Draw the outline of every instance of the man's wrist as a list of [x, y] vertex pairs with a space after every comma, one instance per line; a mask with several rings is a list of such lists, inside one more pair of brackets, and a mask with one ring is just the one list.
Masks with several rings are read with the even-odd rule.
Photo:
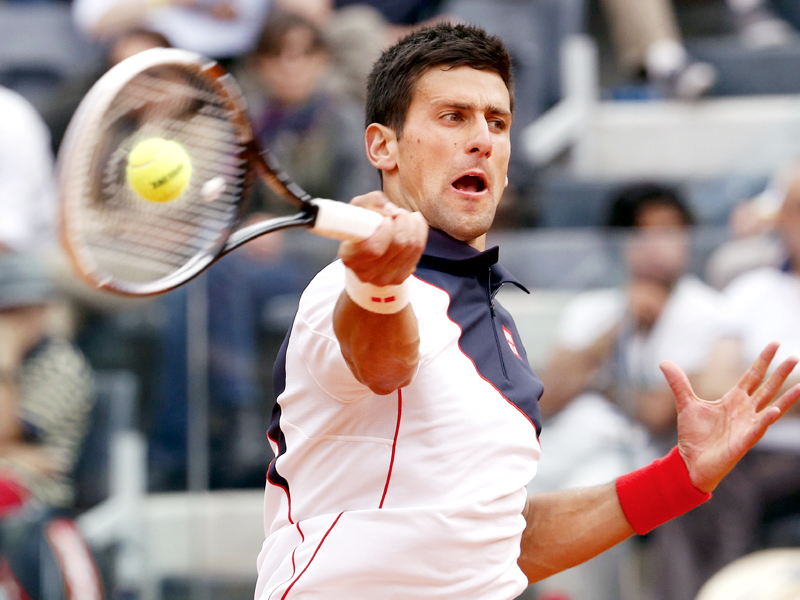
[[657, 460], [645, 467], [618, 478], [616, 484], [619, 501], [626, 518], [636, 532], [641, 535], [645, 534], [666, 522], [691, 510], [711, 498], [711, 493], [705, 493], [694, 486], [690, 479], [688, 470], [676, 446], [666, 457]]
[[409, 278], [399, 285], [379, 286], [361, 281], [355, 272], [346, 267], [345, 272], [345, 291], [351, 300], [365, 310], [380, 314], [393, 314], [399, 312], [410, 303], [410, 283]]

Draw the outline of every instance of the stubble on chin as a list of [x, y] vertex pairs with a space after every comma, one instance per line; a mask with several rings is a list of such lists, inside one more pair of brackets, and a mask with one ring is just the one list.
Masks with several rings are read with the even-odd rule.
[[486, 233], [491, 226], [494, 218], [494, 210], [467, 217], [460, 215], [438, 215], [437, 223], [431, 223], [432, 227], [440, 229], [452, 237], [465, 243], [469, 243], [477, 239]]

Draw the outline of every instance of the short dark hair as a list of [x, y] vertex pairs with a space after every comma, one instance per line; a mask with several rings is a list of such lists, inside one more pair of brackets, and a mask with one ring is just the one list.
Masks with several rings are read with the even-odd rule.
[[681, 197], [676, 188], [654, 182], [643, 182], [630, 185], [617, 192], [612, 199], [610, 211], [607, 223], [608, 227], [621, 227], [632, 228], [636, 226], [639, 215], [646, 207], [654, 205], [671, 207], [679, 212], [685, 225], [689, 226], [694, 224], [695, 220], [688, 206]]
[[283, 10], [276, 10], [271, 12], [264, 25], [252, 52], [255, 56], [276, 57], [280, 55], [283, 50], [286, 37], [292, 29], [301, 28], [307, 29], [311, 34], [311, 44], [308, 51], [314, 52], [327, 50], [326, 42], [321, 31], [313, 22], [301, 15]]
[[446, 66], [452, 68], [463, 66], [495, 72], [501, 77], [509, 92], [512, 112], [514, 107], [513, 78], [510, 57], [502, 41], [497, 37], [476, 26], [443, 22], [420, 29], [408, 35], [384, 52], [374, 65], [367, 82], [366, 124], [378, 123], [393, 129], [400, 138], [417, 80], [425, 73], [435, 66]]

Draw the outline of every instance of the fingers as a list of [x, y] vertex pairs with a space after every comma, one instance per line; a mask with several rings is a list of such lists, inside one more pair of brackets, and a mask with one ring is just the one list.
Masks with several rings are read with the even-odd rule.
[[664, 361], [659, 365], [675, 397], [678, 411], [680, 412], [685, 405], [696, 397], [687, 376], [681, 368], [671, 361]]
[[756, 392], [753, 396], [758, 412], [765, 407], [772, 401], [782, 388], [784, 383], [798, 362], [798, 357], [792, 356], [782, 362], [767, 380]]
[[769, 418], [769, 413], [773, 413], [776, 415], [770, 423], [775, 421], [790, 408], [800, 397], [800, 384], [799, 384], [792, 387], [778, 398], [773, 404], [763, 411], [761, 418]]
[[755, 424], [747, 433], [743, 442], [744, 447], [749, 449], [757, 443], [763, 436], [767, 429], [781, 417], [800, 397], [800, 383], [786, 392], [771, 406], [760, 412], [757, 417]]
[[752, 395], [758, 387], [763, 379], [774, 356], [779, 346], [778, 342], [770, 342], [764, 349], [748, 370], [744, 373], [737, 384], [737, 386], [745, 391], [748, 395]]
[[373, 235], [369, 238], [358, 243], [344, 242], [340, 245], [339, 254], [345, 264], [358, 274], [359, 280], [381, 286], [399, 284], [413, 273], [425, 247], [427, 239], [428, 226], [421, 214], [409, 212], [391, 203], [385, 195], [379, 192], [375, 192], [354, 198], [352, 203], [381, 213], [387, 216]]

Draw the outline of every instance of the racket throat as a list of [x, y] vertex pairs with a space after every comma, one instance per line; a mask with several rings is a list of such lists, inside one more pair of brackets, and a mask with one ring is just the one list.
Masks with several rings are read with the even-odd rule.
[[317, 207], [313, 206], [309, 206], [307, 210], [297, 214], [285, 217], [280, 217], [256, 223], [238, 230], [230, 235], [221, 253], [226, 254], [253, 239], [271, 232], [283, 229], [312, 226], [316, 218]]

